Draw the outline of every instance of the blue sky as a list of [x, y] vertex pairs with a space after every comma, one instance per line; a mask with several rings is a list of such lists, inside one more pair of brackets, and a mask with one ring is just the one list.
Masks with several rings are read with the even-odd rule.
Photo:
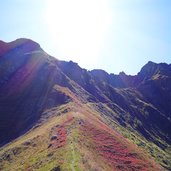
[[8, 42], [21, 37], [24, 37], [32, 39], [39, 43], [46, 52], [62, 60], [72, 60], [78, 63], [80, 66], [90, 70], [96, 68], [100, 68], [105, 70], [110, 73], [119, 73], [120, 71], [124, 71], [128, 74], [136, 74], [144, 64], [150, 61], [171, 63], [171, 0], [71, 0], [1, 0], [0, 11], [0, 19], [1, 23], [0, 32], [0, 39]]

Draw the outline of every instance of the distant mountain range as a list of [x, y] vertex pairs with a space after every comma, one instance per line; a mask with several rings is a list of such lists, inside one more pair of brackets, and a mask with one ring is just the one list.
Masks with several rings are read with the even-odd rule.
[[146, 171], [171, 170], [171, 64], [149, 62], [142, 68], [138, 74], [133, 76], [127, 75], [122, 71], [119, 75], [109, 74], [103, 70], [96, 69], [91, 71], [81, 68], [78, 64], [71, 61], [61, 61], [49, 55], [41, 48], [39, 44], [29, 39], [18, 39], [12, 42], [6, 43], [0, 40], [0, 147], [0, 170], [49, 170], [54, 171], [65, 170], [75, 170], [108, 171], [112, 170], [133, 171], [139, 170]]

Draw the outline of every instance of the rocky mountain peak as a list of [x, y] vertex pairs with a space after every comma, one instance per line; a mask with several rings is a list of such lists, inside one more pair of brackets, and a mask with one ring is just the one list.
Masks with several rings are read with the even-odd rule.
[[171, 69], [170, 65], [169, 65], [165, 63], [158, 63], [158, 64], [151, 61], [150, 61], [145, 65], [144, 65], [139, 73], [138, 72], [139, 78], [140, 76], [142, 80], [146, 80], [151, 79], [156, 75], [160, 75], [171, 76]]
[[0, 56], [1, 56], [12, 51], [15, 51], [22, 50], [23, 53], [31, 52], [32, 51], [39, 50], [41, 49], [39, 44], [30, 39], [22, 38], [18, 39], [17, 39], [11, 42], [8, 42], [0, 41]]

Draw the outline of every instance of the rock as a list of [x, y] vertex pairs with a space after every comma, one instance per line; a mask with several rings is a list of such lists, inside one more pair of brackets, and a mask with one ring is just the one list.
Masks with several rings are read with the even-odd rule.
[[49, 157], [53, 156], [53, 153], [50, 153], [46, 156]]
[[27, 146], [31, 144], [31, 142], [30, 141], [26, 141], [22, 144], [26, 146]]
[[56, 138], [57, 140], [57, 135], [54, 135], [51, 137], [51, 141], [55, 140]]
[[53, 169], [50, 170], [53, 171], [61, 171], [60, 166], [56, 166], [58, 167], [54, 167]]
[[51, 144], [49, 144], [48, 147], [49, 148], [53, 145]]

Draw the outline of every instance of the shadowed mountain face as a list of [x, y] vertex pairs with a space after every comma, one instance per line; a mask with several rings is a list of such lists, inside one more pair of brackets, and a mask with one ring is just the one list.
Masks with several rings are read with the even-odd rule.
[[[133, 76], [127, 75], [123, 72], [118, 75], [108, 73], [102, 70], [96, 70], [88, 71], [72, 61], [68, 62], [58, 60], [50, 56], [45, 52], [41, 48], [36, 42], [28, 39], [16, 39], [18, 40], [8, 43], [0, 41], [0, 142], [1, 146], [20, 136], [25, 137], [24, 133], [30, 132], [31, 135], [37, 127], [44, 128], [47, 124], [51, 122], [50, 118], [58, 118], [62, 125], [61, 127], [54, 127], [48, 133], [51, 135], [55, 129], [60, 132], [61, 142], [61, 147], [65, 146], [65, 151], [68, 147], [75, 148], [67, 145], [67, 141], [73, 143], [73, 137], [78, 136], [76, 147], [79, 146], [83, 152], [88, 154], [92, 151], [92, 160], [97, 164], [91, 166], [100, 170], [105, 170], [104, 167], [108, 170], [114, 169], [117, 170], [143, 170], [143, 166], [138, 164], [143, 159], [135, 147], [135, 153], [138, 156], [136, 162], [130, 151], [133, 147], [123, 144], [118, 145], [119, 142], [129, 139], [131, 143], [137, 145], [156, 160], [161, 166], [167, 169], [171, 169], [171, 153], [170, 155], [171, 143], [171, 65], [163, 63], [157, 64], [149, 61], [140, 71], [137, 75]], [[99, 151], [100, 161], [105, 159], [104, 165], [98, 165], [98, 163], [93, 157], [93, 152]], [[4, 146], [0, 152], [0, 162], [8, 160], [4, 155], [8, 152], [3, 150], [10, 147]], [[58, 141], [54, 141], [58, 137], [52, 137], [52, 142], [49, 146], [49, 149], [58, 148]], [[152, 164], [144, 166], [149, 170], [155, 170], [159, 167]], [[89, 170], [84, 162], [80, 166], [78, 161], [78, 166], [83, 170]], [[65, 106], [65, 111], [59, 112], [60, 106]], [[55, 166], [59, 169], [62, 168], [68, 167], [61, 164], [61, 166]], [[76, 162], [77, 158], [72, 161], [68, 160], [73, 168], [72, 162]], [[67, 118], [59, 119], [64, 115], [69, 115]], [[5, 168], [5, 164], [1, 164], [0, 169]], [[39, 138], [34, 141], [40, 145]], [[118, 155], [113, 154], [115, 150], [118, 150]], [[73, 129], [76, 133], [70, 135]], [[69, 111], [74, 113], [70, 117]], [[80, 161], [83, 160], [80, 153]], [[124, 158], [120, 153], [125, 154]], [[81, 145], [81, 141], [86, 141], [82, 144]], [[144, 159], [143, 162], [148, 163]], [[124, 159], [129, 158], [129, 161]]]
[[54, 84], [58, 84], [63, 86], [67, 86], [68, 82], [66, 76], [59, 71], [55, 64], [55, 59], [50, 59], [46, 53], [42, 51], [38, 44], [29, 40], [21, 40], [23, 39], [7, 44], [7, 51], [4, 55], [0, 57], [0, 114], [1, 112], [0, 119], [2, 122], [0, 125], [1, 134], [0, 135], [0, 142], [3, 143], [8, 140], [17, 136], [31, 126], [39, 117], [42, 111], [47, 108], [52, 107], [58, 104], [62, 104], [67, 102], [68, 98], [57, 91], [53, 89]]

